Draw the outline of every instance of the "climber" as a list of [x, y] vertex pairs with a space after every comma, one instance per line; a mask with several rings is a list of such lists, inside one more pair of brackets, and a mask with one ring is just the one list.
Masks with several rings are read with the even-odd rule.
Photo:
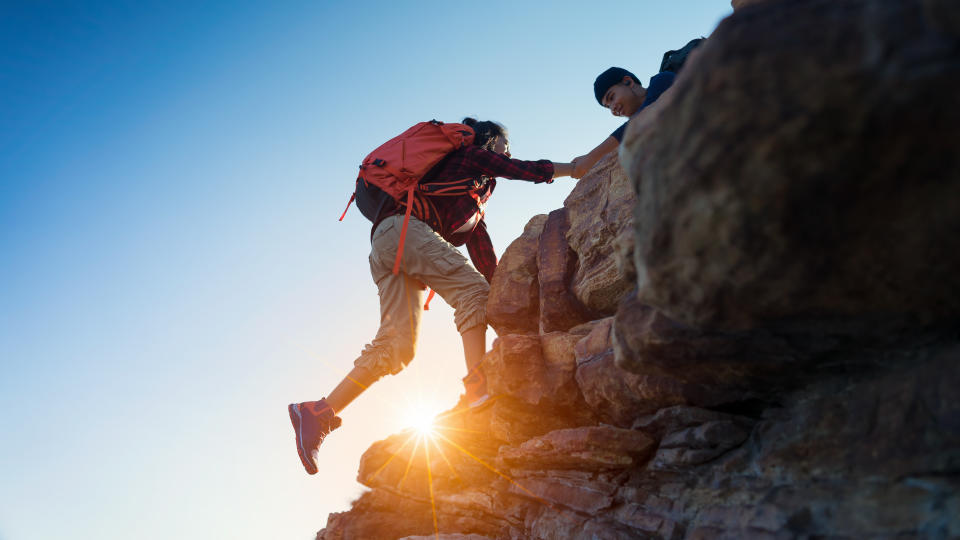
[[[658, 99], [674, 82], [674, 72], [662, 71], [651, 78], [648, 88], [644, 88], [636, 76], [623, 68], [611, 67], [599, 75], [594, 82], [594, 91], [596, 99], [602, 106], [609, 109], [614, 116], [624, 116], [632, 118], [649, 105]], [[574, 169], [572, 177], [579, 179], [585, 174], [604, 156], [617, 148], [622, 140], [629, 119], [589, 153], [572, 160]]]
[[[360, 209], [374, 209], [369, 262], [373, 279], [379, 289], [381, 322], [374, 340], [364, 348], [351, 371], [324, 399], [290, 404], [288, 409], [295, 432], [299, 456], [309, 475], [318, 472], [316, 457], [319, 446], [330, 432], [341, 425], [340, 412], [379, 378], [400, 372], [414, 357], [423, 301], [423, 284], [433, 289], [455, 310], [455, 323], [461, 335], [468, 374], [464, 379], [467, 407], [475, 408], [489, 402], [485, 375], [479, 367], [486, 348], [486, 326], [485, 309], [489, 287], [497, 262], [483, 217], [483, 209], [496, 184], [495, 176], [550, 184], [555, 177], [572, 175], [573, 167], [571, 163], [554, 163], [548, 160], [524, 161], [510, 158], [507, 130], [499, 123], [468, 118], [462, 122], [473, 130], [473, 142], [448, 154], [422, 177], [420, 184], [445, 182], [449, 185], [467, 180], [474, 190], [463, 195], [416, 198], [406, 230], [403, 249], [399, 245], [407, 207], [373, 185], [358, 181], [355, 195]], [[466, 244], [472, 263], [455, 247]], [[393, 272], [396, 258], [399, 271]]]

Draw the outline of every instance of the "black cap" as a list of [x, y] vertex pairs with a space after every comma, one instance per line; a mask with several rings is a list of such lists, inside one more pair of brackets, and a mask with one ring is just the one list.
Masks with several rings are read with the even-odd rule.
[[634, 74], [622, 68], [616, 67], [611, 67], [599, 75], [594, 82], [594, 88], [595, 96], [599, 104], [603, 106], [602, 100], [607, 91], [613, 86], [621, 82], [624, 76], [628, 76], [639, 83], [639, 81]]

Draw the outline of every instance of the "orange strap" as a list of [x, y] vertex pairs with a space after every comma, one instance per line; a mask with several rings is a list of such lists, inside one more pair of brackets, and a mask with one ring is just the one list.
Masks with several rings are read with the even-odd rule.
[[356, 196], [355, 191], [351, 196], [345, 209], [343, 213], [340, 217], [338, 221], [343, 221], [344, 218], [351, 204], [355, 199]]
[[425, 310], [429, 310], [429, 305], [431, 301], [435, 295], [435, 291], [431, 288], [428, 295], [424, 305], [423, 308]]
[[395, 275], [399, 273], [400, 265], [403, 251], [405, 243], [405, 239], [411, 214], [412, 213], [414, 192], [417, 186], [415, 181], [408, 189], [407, 195], [406, 210], [397, 252], [397, 256], [395, 262], [392, 273]]

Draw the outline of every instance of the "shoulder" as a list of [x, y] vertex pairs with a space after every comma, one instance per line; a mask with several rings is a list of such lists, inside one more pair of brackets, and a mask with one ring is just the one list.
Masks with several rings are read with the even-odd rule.
[[650, 80], [648, 88], [661, 87], [669, 87], [673, 82], [675, 78], [675, 74], [670, 71], [664, 71], [654, 75]]
[[486, 151], [478, 146], [472, 144], [454, 150], [448, 154], [443, 158], [443, 162], [447, 162], [453, 164], [457, 164], [472, 163], [478, 159], [482, 159]]
[[503, 155], [476, 145], [470, 145], [456, 151], [464, 162], [476, 165], [489, 166], [493, 164], [500, 164], [506, 161], [510, 161], [510, 159]]

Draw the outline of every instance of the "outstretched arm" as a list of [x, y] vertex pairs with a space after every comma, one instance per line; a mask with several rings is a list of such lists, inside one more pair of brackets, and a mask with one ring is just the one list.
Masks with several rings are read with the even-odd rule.
[[466, 148], [462, 154], [464, 169], [469, 171], [469, 174], [480, 174], [492, 177], [531, 181], [537, 183], [550, 183], [555, 178], [561, 176], [570, 176], [574, 170], [571, 163], [554, 163], [548, 160], [527, 161], [511, 158], [506, 155], [482, 149], [473, 145]]
[[614, 150], [619, 146], [619, 142], [615, 137], [611, 135], [587, 154], [575, 158], [572, 163], [573, 167], [573, 171], [572, 176], [577, 179], [581, 178], [603, 157], [610, 152]]

